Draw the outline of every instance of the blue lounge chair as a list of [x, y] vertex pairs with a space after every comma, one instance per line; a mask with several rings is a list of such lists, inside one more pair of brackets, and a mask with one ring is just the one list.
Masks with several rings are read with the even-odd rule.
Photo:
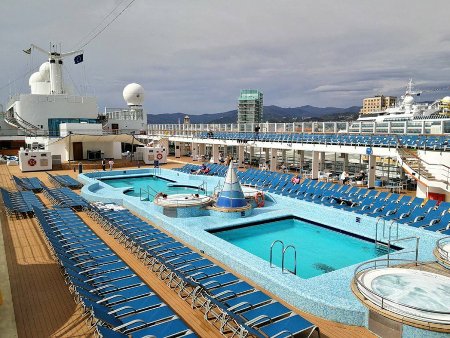
[[294, 314], [288, 317], [268, 324], [259, 328], [259, 329], [265, 336], [270, 337], [295, 337], [300, 334], [305, 332], [308, 334], [307, 337], [311, 336], [316, 329], [320, 338], [319, 328], [304, 318]]

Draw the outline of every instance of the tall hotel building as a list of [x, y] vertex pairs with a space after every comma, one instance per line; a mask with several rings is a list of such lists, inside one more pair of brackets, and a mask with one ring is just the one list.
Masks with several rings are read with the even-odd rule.
[[239, 124], [252, 123], [261, 123], [263, 114], [263, 93], [257, 90], [248, 90], [241, 90], [240, 95], [238, 101], [238, 120], [237, 118]]

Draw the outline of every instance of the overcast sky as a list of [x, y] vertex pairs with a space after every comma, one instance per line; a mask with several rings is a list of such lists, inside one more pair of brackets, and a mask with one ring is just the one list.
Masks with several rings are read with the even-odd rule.
[[[166, 113], [181, 112], [191, 114], [220, 112], [235, 109], [240, 89], [261, 89], [264, 94], [264, 104], [291, 107], [305, 105], [347, 107], [353, 105], [361, 105], [363, 97], [377, 94], [400, 95], [411, 76], [420, 89], [442, 88], [450, 85], [450, 0], [429, 1], [309, 0], [136, 0], [122, 15], [84, 49], [84, 63], [74, 66], [72, 57], [65, 61], [66, 81], [73, 79], [79, 91], [84, 92], [87, 84], [90, 93], [98, 97], [99, 108], [125, 106], [121, 93], [126, 83], [137, 82], [146, 89], [145, 110], [150, 113]], [[0, 0], [1, 23], [0, 78], [1, 102], [5, 103], [10, 92], [29, 92], [27, 71], [45, 62], [45, 55], [36, 52], [29, 56], [21, 52], [33, 43], [47, 48], [50, 41], [62, 44], [63, 51], [74, 49], [121, 1], [105, 0]], [[448, 90], [422, 96], [428, 100], [450, 94]], [[123, 9], [130, 0], [123, 0], [119, 10]], [[12, 85], [4, 87], [8, 82], [16, 79]]]

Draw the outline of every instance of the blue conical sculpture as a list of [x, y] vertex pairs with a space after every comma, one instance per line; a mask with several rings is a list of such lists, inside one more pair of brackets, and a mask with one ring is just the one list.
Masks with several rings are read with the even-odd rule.
[[224, 185], [221, 192], [220, 192], [216, 203], [216, 207], [228, 209], [241, 208], [247, 206], [247, 202], [246, 201], [240, 184], [235, 170], [233, 167], [233, 163], [231, 162], [228, 169], [226, 176]]

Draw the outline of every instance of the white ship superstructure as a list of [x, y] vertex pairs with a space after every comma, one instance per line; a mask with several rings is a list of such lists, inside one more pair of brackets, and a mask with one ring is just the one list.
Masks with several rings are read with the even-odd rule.
[[91, 96], [76, 95], [64, 81], [63, 70], [64, 59], [70, 56], [75, 56], [74, 60], [76, 64], [83, 61], [83, 50], [62, 53], [54, 44], [49, 52], [37, 46], [33, 45], [28, 51], [38, 51], [44, 53], [49, 58], [29, 78], [30, 93], [11, 96], [0, 124], [0, 141], [2, 149], [9, 148], [13, 152], [21, 147], [45, 149], [55, 155], [60, 155], [61, 161], [107, 158], [120, 158], [124, 148], [123, 143], [140, 144], [133, 136], [137, 134], [145, 134], [147, 130], [147, 117], [143, 110], [144, 90], [139, 84], [133, 83], [126, 86], [122, 94], [128, 107], [116, 109], [106, 108], [104, 113], [99, 113], [96, 98]]
[[82, 51], [75, 51], [67, 53], [62, 53], [55, 50], [48, 51], [36, 46], [32, 45], [33, 50], [37, 50], [48, 55], [48, 61], [42, 64], [37, 72], [33, 73], [29, 78], [30, 94], [19, 94], [11, 97], [7, 105], [5, 117], [5, 122], [16, 129], [19, 133], [27, 135], [58, 136], [59, 128], [59, 124], [73, 122], [84, 122], [95, 123], [98, 117], [97, 109], [97, 101], [95, 97], [75, 95], [74, 96], [64, 82], [62, 68], [64, 58], [77, 54], [81, 55]]
[[439, 113], [446, 113], [445, 108], [450, 102], [450, 97], [445, 97], [441, 100], [437, 100], [432, 103], [416, 103], [414, 97], [419, 96], [423, 92], [414, 90], [412, 80], [410, 80], [407, 86], [405, 93], [394, 107], [389, 107], [382, 111], [365, 114], [361, 114], [357, 121], [372, 121], [379, 122], [398, 121], [417, 120], [434, 118], [445, 118], [446, 116]]

